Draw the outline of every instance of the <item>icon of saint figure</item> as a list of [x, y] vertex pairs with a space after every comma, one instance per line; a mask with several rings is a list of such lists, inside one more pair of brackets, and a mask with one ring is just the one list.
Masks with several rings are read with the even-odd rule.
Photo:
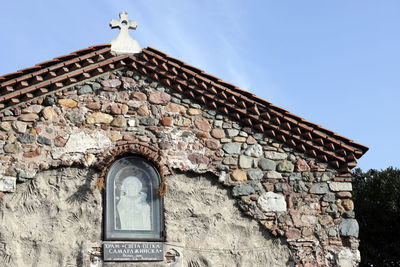
[[117, 209], [119, 216], [120, 220], [121, 230], [151, 230], [150, 210], [150, 206], [146, 201], [147, 195], [145, 192], [141, 192], [142, 188], [142, 183], [138, 177], [132, 176], [128, 176], [123, 180], [121, 187], [120, 196], [120, 200], [117, 205]]

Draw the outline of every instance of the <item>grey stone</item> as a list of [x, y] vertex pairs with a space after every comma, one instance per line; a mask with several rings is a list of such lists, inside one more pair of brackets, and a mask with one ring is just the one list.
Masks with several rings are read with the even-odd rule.
[[323, 201], [332, 203], [333, 202], [335, 201], [335, 195], [332, 193], [327, 193], [329, 194], [325, 194], [322, 199]]
[[332, 203], [327, 207], [326, 212], [329, 213], [336, 213], [338, 212], [338, 208], [336, 204]]
[[55, 98], [48, 96], [43, 100], [43, 101], [42, 105], [47, 106], [52, 106], [56, 104], [56, 102]]
[[273, 171], [267, 171], [269, 172], [265, 173], [264, 177], [270, 179], [278, 179], [282, 178], [282, 176], [279, 172]]
[[349, 236], [358, 237], [359, 233], [359, 226], [357, 220], [353, 219], [342, 219], [339, 224], [339, 231], [341, 236]]
[[313, 182], [315, 180], [314, 176], [312, 172], [303, 172], [302, 175], [303, 180], [307, 182]]
[[223, 159], [223, 164], [230, 165], [237, 165], [238, 161], [238, 159], [236, 158], [228, 157]]
[[250, 180], [259, 180], [263, 177], [263, 173], [259, 170], [249, 170], [247, 173], [247, 178]]
[[51, 146], [52, 142], [50, 139], [42, 136], [38, 136], [37, 141], [38, 143]]
[[33, 135], [27, 134], [20, 134], [17, 139], [18, 139], [19, 142], [26, 144], [30, 144], [34, 142], [35, 141], [35, 137]]
[[223, 118], [223, 116], [221, 115], [216, 115], [216, 119], [218, 120], [222, 120]]
[[181, 104], [182, 101], [179, 99], [175, 97], [172, 97], [171, 100], [171, 102], [177, 104]]
[[239, 130], [233, 129], [227, 129], [226, 132], [228, 137], [232, 137], [230, 138], [237, 136], [239, 134]]
[[222, 128], [222, 125], [223, 121], [221, 120], [215, 120], [214, 123], [214, 127], [217, 128]]
[[82, 94], [92, 93], [93, 91], [91, 86], [86, 84], [87, 85], [83, 85], [78, 91], [78, 95], [84, 95]]
[[244, 154], [248, 156], [254, 157], [258, 157], [262, 156], [263, 150], [262, 151], [262, 146], [258, 144], [254, 144], [256, 145], [250, 145], [246, 150]]
[[344, 212], [342, 216], [345, 218], [355, 218], [355, 212], [353, 211], [347, 211], [345, 212]]
[[9, 110], [5, 110], [7, 111], [4, 111], [4, 115], [7, 116], [12, 116], [15, 114], [11, 111]]
[[294, 186], [294, 188], [295, 192], [300, 193], [307, 193], [308, 189], [304, 182], [300, 180], [299, 182], [298, 180]]
[[283, 195], [274, 193], [272, 192], [266, 192], [261, 195], [258, 199], [257, 203], [261, 210], [265, 212], [279, 212], [286, 211], [287, 209], [285, 198]]
[[280, 192], [282, 192], [282, 185], [279, 183], [275, 183], [274, 185], [275, 191]]
[[222, 128], [227, 129], [231, 129], [232, 127], [233, 126], [229, 123], [224, 122]]
[[244, 196], [252, 194], [255, 194], [256, 192], [254, 188], [254, 187], [249, 184], [243, 184], [238, 186], [237, 186], [233, 188], [232, 192], [234, 197], [240, 196]]
[[241, 155], [240, 154], [239, 161], [239, 167], [242, 168], [251, 168], [253, 164], [253, 158], [247, 156]]
[[322, 182], [328, 181], [332, 179], [332, 173], [330, 172], [325, 172], [327, 173], [323, 173], [320, 179]]
[[236, 142], [231, 142], [233, 143], [227, 143], [222, 146], [222, 148], [226, 153], [231, 154], [240, 154], [241, 146], [241, 144]]
[[5, 144], [3, 148], [4, 152], [9, 153], [14, 153], [12, 154], [18, 153], [20, 149], [19, 148], [17, 144]]
[[5, 176], [1, 178], [0, 179], [0, 191], [3, 192], [15, 192], [16, 186], [16, 177]]
[[217, 170], [222, 171], [229, 172], [230, 169], [229, 166], [220, 164], [220, 165], [217, 166]]
[[232, 139], [228, 138], [224, 138], [220, 139], [220, 142], [223, 143], [231, 143], [232, 141]]
[[277, 170], [281, 172], [293, 172], [294, 168], [294, 166], [292, 162], [285, 160], [281, 162], [277, 165]]
[[337, 192], [340, 191], [352, 191], [352, 184], [349, 182], [330, 182], [329, 184], [329, 188], [333, 191]]
[[331, 237], [336, 237], [337, 236], [337, 232], [335, 228], [329, 228], [328, 232], [328, 236]]
[[17, 169], [18, 177], [19, 179], [23, 179], [23, 180], [27, 179], [31, 179], [35, 178], [36, 174], [36, 170], [29, 170], [19, 169], [18, 171]]
[[65, 117], [74, 124], [77, 125], [82, 124], [85, 120], [85, 115], [79, 112], [70, 112], [66, 114]]
[[101, 84], [96, 82], [93, 82], [92, 85], [93, 90], [96, 91], [100, 89], [101, 88]]
[[186, 98], [181, 101], [186, 104], [190, 104], [191, 103], [190, 99], [186, 99]]
[[287, 154], [285, 153], [278, 152], [272, 151], [265, 151], [264, 154], [266, 158], [276, 160], [283, 160], [287, 158]]
[[12, 124], [13, 129], [18, 133], [25, 133], [27, 128], [27, 123], [19, 121], [14, 121]]
[[210, 115], [215, 116], [216, 115], [216, 111], [214, 110], [209, 110], [207, 113]]
[[201, 109], [201, 106], [199, 104], [191, 103], [190, 106], [191, 108], [200, 109]]
[[310, 193], [315, 194], [325, 194], [329, 192], [329, 188], [327, 184], [328, 183], [316, 183], [312, 185], [310, 189]]
[[262, 158], [263, 159], [259, 160], [258, 165], [261, 169], [265, 171], [268, 170], [275, 170], [276, 166], [276, 163], [273, 161], [268, 159]]
[[289, 176], [289, 181], [293, 181], [300, 180], [301, 178], [301, 174], [299, 173], [294, 173]]
[[293, 162], [297, 161], [296, 160], [296, 157], [294, 155], [290, 154], [289, 153], [288, 160], [289, 160]]
[[241, 128], [239, 124], [235, 123], [233, 123], [232, 126], [235, 130], [236, 129], [240, 130]]
[[256, 133], [253, 135], [254, 139], [258, 140], [262, 140], [263, 138], [263, 134], [261, 133]]
[[158, 125], [159, 121], [160, 120], [151, 117], [147, 117], [145, 118], [141, 118], [140, 120], [140, 124], [147, 126], [154, 126]]
[[248, 134], [246, 132], [242, 131], [240, 131], [239, 134], [239, 136], [246, 137], [248, 137]]

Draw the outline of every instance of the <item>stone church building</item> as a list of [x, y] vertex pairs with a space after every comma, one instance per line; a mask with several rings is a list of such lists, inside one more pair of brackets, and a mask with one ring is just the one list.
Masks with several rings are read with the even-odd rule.
[[120, 13], [120, 20], [111, 20], [111, 26], [121, 28], [119, 36], [109, 45], [92, 46], [0, 77], [0, 266], [164, 266], [212, 267], [225, 266], [356, 266], [360, 260], [357, 223], [352, 200], [352, 169], [368, 148], [278, 107], [265, 100], [150, 47], [141, 49], [128, 33], [128, 28], [136, 28], [136, 22], [128, 20], [126, 13]]

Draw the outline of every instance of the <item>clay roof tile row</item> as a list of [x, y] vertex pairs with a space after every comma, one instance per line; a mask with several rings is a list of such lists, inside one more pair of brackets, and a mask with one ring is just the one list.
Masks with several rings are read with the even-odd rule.
[[320, 126], [305, 120], [250, 93], [177, 59], [171, 57], [151, 47], [145, 49], [139, 54], [135, 56], [124, 55], [119, 57], [110, 52], [110, 45], [99, 45], [84, 49], [38, 64], [34, 67], [25, 69], [9, 74], [0, 77], [0, 109], [11, 108], [20, 103], [41, 95], [96, 76], [104, 72], [125, 66], [130, 67], [210, 107], [272, 137], [300, 151], [308, 154], [339, 169], [343, 172], [349, 172], [356, 163], [356, 159], [362, 156], [368, 148], [352, 141]]

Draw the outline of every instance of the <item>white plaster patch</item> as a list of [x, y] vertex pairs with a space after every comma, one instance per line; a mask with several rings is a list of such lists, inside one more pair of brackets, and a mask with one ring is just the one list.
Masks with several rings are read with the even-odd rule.
[[15, 177], [3, 176], [5, 177], [0, 177], [0, 191], [5, 192], [15, 192], [16, 186], [16, 177]]
[[51, 152], [53, 159], [60, 159], [64, 155], [70, 153], [86, 153], [90, 149], [94, 149], [98, 151], [102, 151], [112, 146], [112, 141], [102, 132], [99, 131], [89, 134], [82, 132], [78, 132], [71, 134], [65, 146], [60, 148], [56, 148]]
[[279, 212], [286, 211], [287, 209], [286, 200], [285, 202], [285, 197], [282, 195], [271, 192], [266, 192], [261, 195], [258, 200], [257, 203], [261, 210], [265, 212]]

